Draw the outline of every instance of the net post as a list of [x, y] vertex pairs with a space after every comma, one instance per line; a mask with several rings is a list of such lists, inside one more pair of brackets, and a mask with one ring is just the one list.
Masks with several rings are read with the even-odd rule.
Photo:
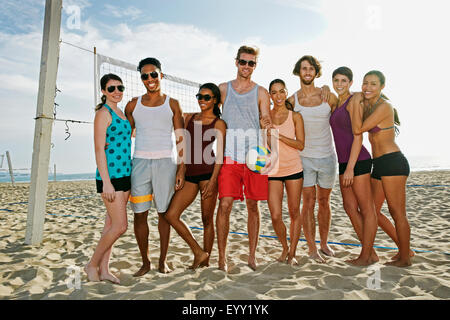
[[12, 163], [9, 151], [6, 151], [6, 155], [8, 164], [9, 171], [11, 179], [12, 186], [16, 185], [15, 184], [13, 173], [13, 170]]
[[60, 28], [61, 22], [62, 0], [46, 0], [40, 71], [39, 87], [36, 112], [35, 132], [34, 137], [32, 160], [30, 194], [29, 193], [27, 224], [25, 242], [26, 244], [37, 245], [41, 243], [43, 236], [44, 223], [45, 219], [46, 199], [48, 187], [48, 165], [49, 167], [53, 111], [55, 95], [59, 53]]

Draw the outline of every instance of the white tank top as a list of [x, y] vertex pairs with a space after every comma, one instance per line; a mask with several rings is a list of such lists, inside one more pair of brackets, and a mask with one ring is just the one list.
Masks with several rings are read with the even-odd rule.
[[321, 104], [321, 105], [313, 107], [305, 107], [300, 105], [298, 101], [297, 93], [295, 93], [295, 104], [294, 111], [299, 112], [302, 116], [304, 121], [305, 137], [305, 145], [304, 150], [300, 152], [301, 156], [313, 158], [325, 158], [335, 154], [335, 151], [331, 133], [331, 127], [329, 121], [331, 113], [331, 109], [327, 102]]
[[154, 107], [149, 107], [142, 105], [141, 101], [142, 97], [139, 97], [132, 115], [135, 123], [136, 133], [134, 158], [151, 159], [172, 158], [173, 142], [172, 138], [173, 130], [173, 113], [169, 104], [170, 98], [167, 95], [165, 101], [162, 105]]

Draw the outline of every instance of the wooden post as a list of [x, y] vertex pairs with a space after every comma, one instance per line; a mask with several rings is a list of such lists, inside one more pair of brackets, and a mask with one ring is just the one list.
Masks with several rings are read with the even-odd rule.
[[3, 162], [4, 158], [5, 155], [1, 154], [3, 155], [0, 155], [1, 157], [1, 161], [0, 168], [4, 167], [3, 166]]
[[61, 18], [62, 0], [46, 0], [40, 72], [39, 87], [37, 103], [34, 141], [32, 159], [31, 181], [28, 208], [27, 226], [25, 240], [26, 244], [36, 245], [41, 243], [43, 236], [44, 223], [45, 219], [46, 199], [48, 187], [48, 169], [50, 157], [50, 150], [54, 101], [56, 90], [56, 82], [59, 54], [59, 47]]
[[6, 155], [9, 169], [10, 176], [11, 178], [11, 182], [14, 187], [15, 184], [13, 172], [12, 162], [11, 160], [9, 151], [6, 151]]
[[98, 94], [99, 90], [99, 82], [98, 65], [98, 61], [96, 47], [94, 47], [94, 106], [101, 102], [99, 102]]
[[56, 178], [56, 164], [54, 164], [54, 181], [55, 183], [57, 179]]

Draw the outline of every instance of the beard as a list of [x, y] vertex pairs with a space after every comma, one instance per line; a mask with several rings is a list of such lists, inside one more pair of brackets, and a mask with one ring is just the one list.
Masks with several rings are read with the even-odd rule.
[[301, 79], [301, 82], [305, 85], [309, 85], [313, 83], [314, 82], [314, 78], [312, 78], [312, 79], [308, 81], [304, 79]]

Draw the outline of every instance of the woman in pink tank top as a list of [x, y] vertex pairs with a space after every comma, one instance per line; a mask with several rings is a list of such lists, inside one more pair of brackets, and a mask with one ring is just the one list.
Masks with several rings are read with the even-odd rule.
[[[297, 246], [301, 231], [301, 221], [299, 208], [303, 185], [303, 170], [299, 151], [303, 150], [304, 146], [304, 128], [302, 116], [298, 113], [292, 111], [292, 107], [287, 100], [287, 90], [284, 81], [276, 79], [270, 83], [269, 92], [274, 106], [270, 113], [273, 125], [273, 129], [268, 132], [268, 136], [272, 143], [272, 151], [278, 154], [277, 161], [269, 172], [269, 190], [268, 204], [275, 232], [282, 245], [283, 249], [282, 253], [278, 260], [293, 265], [299, 264], [295, 258]], [[284, 188], [286, 187], [289, 214], [291, 219], [290, 230], [290, 245], [288, 247], [286, 227], [282, 218], [282, 205]]]

